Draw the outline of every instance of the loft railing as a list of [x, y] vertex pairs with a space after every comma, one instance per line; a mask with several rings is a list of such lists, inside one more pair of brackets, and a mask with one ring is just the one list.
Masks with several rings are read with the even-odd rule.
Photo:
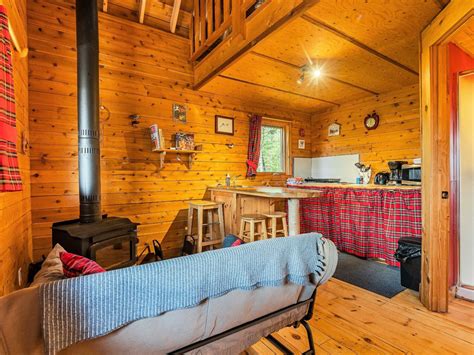
[[191, 61], [198, 61], [207, 55], [214, 48], [225, 40], [231, 35], [237, 35], [242, 33], [245, 37], [245, 26], [246, 18], [257, 8], [266, 1], [264, 0], [194, 0], [193, 24], [191, 34]]

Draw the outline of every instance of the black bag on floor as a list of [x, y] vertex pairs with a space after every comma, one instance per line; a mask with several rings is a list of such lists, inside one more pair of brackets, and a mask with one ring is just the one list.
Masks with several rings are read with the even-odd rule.
[[163, 251], [161, 245], [157, 240], [153, 240], [152, 242], [154, 251], [152, 253], [150, 246], [146, 245], [144, 249], [140, 254], [137, 259], [137, 264], [140, 265], [158, 261], [160, 261], [164, 260], [164, 256]]
[[184, 240], [181, 256], [183, 256], [190, 255], [195, 253], [196, 241], [196, 240], [193, 236], [189, 235], [185, 235]]

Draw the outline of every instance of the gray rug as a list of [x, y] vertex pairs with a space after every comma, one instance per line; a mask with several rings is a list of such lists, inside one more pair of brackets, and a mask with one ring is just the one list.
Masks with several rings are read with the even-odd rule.
[[334, 277], [338, 279], [388, 298], [391, 298], [405, 289], [400, 283], [400, 272], [399, 268], [386, 265], [375, 261], [367, 260], [349, 254], [338, 252], [339, 259], [337, 267], [335, 272]]

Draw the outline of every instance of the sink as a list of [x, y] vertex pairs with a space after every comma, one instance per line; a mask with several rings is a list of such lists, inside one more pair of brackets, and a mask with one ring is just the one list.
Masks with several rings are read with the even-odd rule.
[[228, 187], [220, 184], [215, 187], [226, 189], [232, 189], [236, 188], [241, 189], [253, 189], [252, 187], [241, 185], [232, 185]]

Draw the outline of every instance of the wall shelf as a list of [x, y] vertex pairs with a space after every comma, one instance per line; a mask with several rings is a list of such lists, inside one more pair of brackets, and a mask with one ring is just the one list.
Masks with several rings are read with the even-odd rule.
[[175, 154], [178, 156], [178, 160], [181, 161], [180, 156], [181, 155], [187, 155], [188, 167], [190, 169], [191, 169], [194, 157], [197, 156], [195, 155], [201, 151], [192, 150], [188, 150], [166, 149], [155, 149], [157, 150], [153, 150], [153, 152], [159, 153], [160, 159], [160, 168], [161, 170], [164, 166], [166, 154]]

